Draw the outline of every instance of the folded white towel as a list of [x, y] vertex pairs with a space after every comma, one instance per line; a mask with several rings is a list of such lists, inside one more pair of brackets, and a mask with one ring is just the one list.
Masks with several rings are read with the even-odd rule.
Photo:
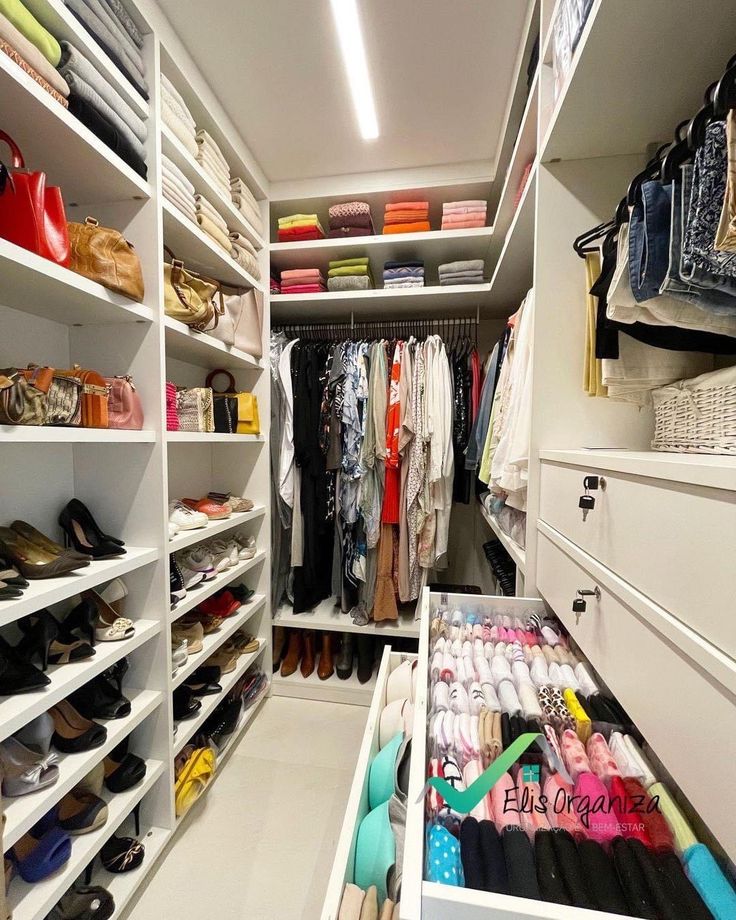
[[197, 211], [207, 215], [224, 233], [229, 233], [229, 229], [225, 220], [222, 216], [205, 196], [199, 194], [195, 194], [194, 198]]
[[195, 159], [197, 152], [197, 146], [194, 137], [194, 133], [190, 126], [183, 121], [179, 116], [164, 104], [162, 107], [162, 114], [163, 122], [181, 143], [190, 155]]
[[224, 172], [229, 176], [230, 172], [230, 168], [227, 160], [214, 139], [205, 129], [199, 129], [196, 138], [200, 148], [210, 153], [215, 160], [222, 166]]
[[182, 186], [183, 191], [191, 196], [194, 203], [195, 188], [175, 163], [163, 153], [161, 158], [163, 173], [173, 179]]

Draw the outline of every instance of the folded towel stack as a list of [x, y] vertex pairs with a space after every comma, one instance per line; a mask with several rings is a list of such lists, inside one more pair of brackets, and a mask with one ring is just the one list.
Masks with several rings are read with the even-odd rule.
[[270, 277], [270, 294], [281, 294], [281, 285], [279, 280], [272, 274]]
[[197, 212], [195, 200], [195, 188], [178, 167], [166, 155], [162, 154], [162, 189], [164, 197], [182, 213], [197, 224]]
[[58, 42], [19, 1], [0, 0], [0, 49], [37, 82], [40, 86], [63, 106], [68, 107], [69, 86], [56, 70], [60, 55], [60, 47]]
[[225, 220], [208, 199], [200, 194], [195, 194], [194, 198], [197, 223], [207, 236], [229, 255], [233, 252], [229, 235], [230, 231]]
[[374, 288], [374, 284], [368, 257], [358, 257], [340, 260], [330, 261], [329, 266], [327, 286], [329, 291], [349, 291], [366, 290]]
[[263, 226], [258, 204], [253, 194], [242, 178], [238, 177], [233, 177], [230, 181], [230, 196], [232, 201], [235, 206], [251, 224], [258, 234], [262, 234], [263, 230]]
[[196, 157], [198, 150], [196, 139], [196, 123], [182, 96], [167, 77], [162, 72], [161, 82], [162, 120], [192, 156]]
[[384, 288], [410, 288], [423, 287], [425, 283], [424, 276], [424, 263], [420, 260], [412, 260], [410, 261], [388, 261], [384, 263], [383, 274]]
[[145, 77], [145, 68], [141, 51], [143, 47], [143, 37], [127, 11], [121, 0], [64, 0], [66, 6], [103, 49], [114, 64], [143, 98], [148, 99], [148, 88]]
[[256, 280], [260, 280], [261, 274], [256, 250], [248, 238], [236, 231], [230, 231], [229, 235], [230, 247], [230, 253], [233, 259], [243, 268], [253, 276]]
[[429, 214], [429, 203], [425, 201], [407, 201], [387, 204], [385, 210], [383, 234], [401, 233], [422, 232], [430, 231]]
[[281, 271], [281, 294], [296, 294], [319, 293], [326, 290], [323, 276], [319, 268], [310, 268], [306, 269], [297, 269]]
[[439, 266], [439, 275], [440, 285], [444, 286], [451, 285], [480, 284], [484, 283], [484, 260], [480, 259], [474, 260], [465, 260], [446, 263]]
[[324, 239], [325, 234], [316, 214], [294, 214], [278, 219], [278, 242], [292, 242], [306, 240]]
[[443, 203], [443, 212], [441, 228], [443, 230], [476, 228], [486, 226], [486, 220], [487, 202], [483, 200], [465, 200], [461, 201]]
[[329, 211], [329, 228], [328, 237], [333, 238], [375, 235], [369, 203], [359, 201], [352, 201], [330, 206]]
[[196, 134], [197, 151], [196, 158], [199, 163], [225, 197], [230, 200], [231, 196], [230, 181], [230, 168], [224, 156], [216, 143], [206, 130], [200, 129]]

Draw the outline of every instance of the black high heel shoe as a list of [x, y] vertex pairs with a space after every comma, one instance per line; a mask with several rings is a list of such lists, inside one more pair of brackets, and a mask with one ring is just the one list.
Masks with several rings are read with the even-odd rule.
[[66, 545], [71, 545], [78, 551], [89, 555], [96, 559], [122, 555], [126, 552], [123, 541], [105, 534], [99, 527], [91, 513], [81, 501], [73, 498], [62, 510], [58, 518], [58, 522], [64, 533]]
[[95, 624], [97, 617], [97, 610], [96, 606], [92, 600], [83, 598], [79, 604], [71, 610], [64, 620], [64, 625], [69, 632], [76, 631], [80, 633], [89, 643], [92, 647], [96, 644], [95, 635]]
[[89, 719], [114, 719], [123, 718], [129, 715], [131, 711], [131, 701], [115, 690], [112, 684], [106, 677], [104, 672], [72, 693], [69, 699], [76, 709], [84, 716]]
[[42, 663], [42, 670], [46, 672], [49, 663], [56, 665], [87, 659], [95, 655], [95, 651], [87, 642], [77, 639], [62, 627], [47, 610], [43, 609], [37, 613], [20, 619], [17, 624], [24, 634], [16, 649], [18, 654], [30, 660], [38, 653]]
[[32, 692], [48, 685], [52, 682], [45, 674], [24, 658], [4, 639], [0, 636], [0, 696], [8, 696], [26, 692]]
[[[111, 751], [104, 760], [104, 784], [111, 793], [121, 793], [133, 787], [143, 780], [146, 774], [147, 768], [145, 761], [138, 756], [128, 751], [129, 737], [125, 739]], [[140, 833], [137, 828], [136, 834]]]

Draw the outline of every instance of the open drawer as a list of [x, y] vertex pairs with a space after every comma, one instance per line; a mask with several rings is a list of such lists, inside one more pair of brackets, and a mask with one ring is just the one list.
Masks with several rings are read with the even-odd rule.
[[321, 916], [321, 920], [337, 920], [343, 891], [345, 883], [354, 881], [355, 848], [359, 825], [369, 811], [368, 794], [369, 770], [372, 761], [380, 749], [379, 736], [381, 714], [386, 704], [387, 687], [390, 675], [405, 661], [417, 661], [417, 655], [392, 651], [390, 646], [385, 646], [377, 677], [376, 685], [359, 753], [352, 785], [338, 842]]

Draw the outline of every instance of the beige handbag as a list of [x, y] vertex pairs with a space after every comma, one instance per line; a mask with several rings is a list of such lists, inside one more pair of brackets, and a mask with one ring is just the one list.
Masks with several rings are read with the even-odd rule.
[[216, 328], [210, 331], [211, 335], [229, 346], [243, 351], [257, 358], [262, 357], [263, 351], [262, 335], [263, 317], [263, 296], [261, 292], [251, 290], [239, 294], [224, 297], [224, 311]]
[[195, 388], [177, 388], [176, 400], [179, 423], [179, 430], [194, 432], [215, 432], [213, 393], [210, 387], [197, 387]]
[[166, 249], [173, 261], [164, 263], [164, 306], [166, 315], [185, 324], [198, 331], [214, 332], [224, 311], [222, 292], [219, 282], [196, 273], [187, 271], [181, 261], [174, 258], [172, 253]]

